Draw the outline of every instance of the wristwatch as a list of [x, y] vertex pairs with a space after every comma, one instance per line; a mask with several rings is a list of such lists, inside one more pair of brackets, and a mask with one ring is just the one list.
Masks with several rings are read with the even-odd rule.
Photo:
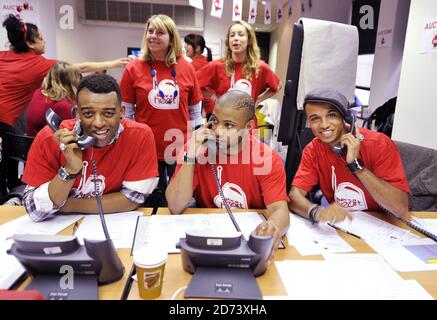
[[74, 174], [69, 174], [65, 168], [66, 167], [61, 166], [59, 170], [58, 171], [58, 176], [61, 180], [65, 181], [77, 179], [75, 178], [80, 175], [80, 170], [78, 173]]
[[188, 152], [184, 152], [183, 157], [183, 163], [190, 164], [195, 164], [196, 162], [196, 158], [193, 158], [188, 156]]
[[365, 168], [361, 160], [356, 158], [350, 163], [346, 165], [348, 166], [348, 167], [351, 172], [354, 173], [363, 170]]

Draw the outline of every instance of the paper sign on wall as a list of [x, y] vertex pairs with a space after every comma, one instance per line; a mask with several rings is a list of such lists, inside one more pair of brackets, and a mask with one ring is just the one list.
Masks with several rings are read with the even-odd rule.
[[421, 44], [420, 53], [437, 53], [437, 17], [432, 18], [428, 19], [423, 23], [422, 29], [422, 33]]
[[283, 15], [283, 5], [279, 4], [277, 5], [276, 18], [276, 22], [279, 23], [282, 21]]
[[388, 29], [383, 29], [377, 32], [377, 39], [376, 46], [379, 47], [389, 47], [392, 45], [393, 35], [393, 28], [386, 28]]
[[257, 15], [257, 0], [251, 0], [250, 3], [250, 5], [248, 17], [248, 23], [251, 24], [255, 24], [256, 19]]
[[232, 21], [241, 21], [242, 19], [242, 11], [243, 5], [242, 0], [233, 0], [232, 15]]
[[293, 4], [294, 0], [289, 0], [288, 3], [288, 19], [291, 19], [292, 18], [293, 10]]
[[221, 18], [222, 16], [223, 10], [224, 0], [212, 0], [211, 12], [211, 16], [218, 17], [216, 18]]
[[271, 11], [272, 13], [271, 7], [271, 3], [266, 1], [265, 5], [264, 16], [264, 24], [271, 24]]

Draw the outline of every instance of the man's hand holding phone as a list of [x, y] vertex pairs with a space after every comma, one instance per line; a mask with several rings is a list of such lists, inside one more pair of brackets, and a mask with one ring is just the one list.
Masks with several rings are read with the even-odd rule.
[[206, 143], [208, 140], [216, 142], [216, 136], [212, 128], [214, 122], [210, 120], [205, 124], [201, 127], [193, 132], [189, 143], [187, 152], [189, 158], [197, 159], [199, 155], [204, 153], [207, 147]]
[[59, 143], [60, 148], [67, 162], [64, 166], [68, 173], [75, 174], [79, 172], [82, 168], [82, 150], [75, 141], [77, 141], [77, 137], [75, 133], [67, 129], [63, 128], [55, 132], [53, 136], [55, 140]]

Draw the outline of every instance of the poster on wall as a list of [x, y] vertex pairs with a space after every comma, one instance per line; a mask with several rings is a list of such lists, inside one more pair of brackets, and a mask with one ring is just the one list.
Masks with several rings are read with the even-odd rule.
[[221, 18], [222, 16], [223, 11], [223, 7], [224, 3], [223, 0], [212, 0], [211, 12], [210, 15], [217, 18]]
[[420, 53], [425, 54], [437, 54], [437, 16], [434, 17], [426, 20], [425, 20], [422, 27], [422, 31], [421, 44]]
[[251, 24], [255, 24], [257, 15], [257, 0], [251, 0], [250, 3], [250, 5], [248, 17], [248, 23]]
[[392, 46], [393, 34], [393, 28], [387, 28], [378, 31], [377, 36], [376, 46], [379, 47], [390, 47]]
[[232, 17], [232, 21], [241, 21], [242, 19], [242, 15], [243, 1], [241, 0], [233, 0], [233, 8]]
[[[28, 0], [24, 1], [14, 0], [0, 0], [0, 11], [1, 25], [8, 14], [12, 14], [27, 23], [33, 23], [39, 25], [40, 18], [37, 0]], [[0, 31], [0, 50], [9, 50], [9, 42], [7, 38], [7, 34], [6, 29], [2, 27]]]

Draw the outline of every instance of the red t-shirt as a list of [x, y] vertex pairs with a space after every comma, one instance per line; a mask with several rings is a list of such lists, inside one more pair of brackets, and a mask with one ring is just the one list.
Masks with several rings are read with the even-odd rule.
[[45, 118], [45, 114], [49, 107], [53, 109], [63, 120], [65, 120], [73, 118], [72, 112], [71, 108], [74, 102], [70, 100], [63, 99], [59, 101], [55, 101], [43, 95], [40, 89], [37, 89], [33, 95], [28, 108], [26, 116], [26, 134], [32, 136], [36, 136], [37, 133], [47, 124]]
[[0, 51], [0, 121], [9, 125], [14, 126], [16, 121], [21, 115], [29, 104], [32, 96], [36, 89], [40, 88], [43, 79], [51, 68], [57, 61], [45, 59], [43, 56], [32, 53], [16, 53], [12, 50], [8, 51]]
[[206, 57], [202, 55], [199, 55], [193, 59], [191, 63], [196, 71], [200, 69], [204, 66], [208, 64], [209, 62]]
[[[94, 196], [94, 185], [91, 170], [90, 157], [95, 160], [98, 173], [99, 190], [103, 190], [102, 194], [119, 192], [123, 183], [141, 181], [158, 176], [156, 153], [154, 148], [149, 147], [154, 145], [154, 138], [150, 128], [146, 125], [127, 120], [121, 120], [124, 130], [115, 142], [103, 148], [88, 148], [83, 151], [83, 161], [82, 176], [77, 177], [70, 196], [78, 198], [88, 198]], [[53, 132], [47, 125], [36, 137], [30, 149], [24, 173], [23, 180], [28, 185], [37, 187], [53, 179], [61, 166], [65, 165], [66, 161], [56, 142], [53, 138]], [[62, 122], [61, 127], [71, 130], [76, 122], [76, 118]], [[135, 190], [135, 184], [131, 183], [132, 189], [139, 192], [141, 190]]]
[[[282, 160], [278, 154], [256, 138], [252, 138], [252, 135], [248, 135], [248, 142], [243, 149], [238, 155], [238, 163], [227, 156], [225, 164], [219, 164], [219, 160], [215, 166], [226, 200], [231, 208], [241, 208], [264, 209], [269, 205], [275, 202], [283, 200], [287, 201], [285, 172]], [[193, 193], [198, 207], [212, 208], [216, 207], [223, 208], [223, 203], [217, 189], [216, 181], [210, 165], [196, 163], [195, 168], [193, 182]], [[174, 176], [175, 177], [180, 169], [182, 164], [178, 164]], [[216, 159], [220, 159], [219, 155]]]
[[[363, 186], [361, 182], [350, 172], [344, 160], [336, 154], [330, 150], [329, 145], [321, 142], [317, 137], [304, 148], [300, 165], [292, 183], [292, 185], [308, 192], [319, 182], [322, 191], [329, 202], [335, 201], [344, 207], [351, 210], [380, 210], [381, 208]], [[359, 156], [365, 167], [369, 170], [377, 177], [389, 183], [395, 187], [401, 190], [409, 193], [410, 191], [398, 149], [392, 140], [383, 134], [362, 128], [359, 132], [364, 135], [364, 139], [361, 143]]]
[[[179, 57], [173, 71], [176, 71], [176, 79], [171, 74], [172, 68], [168, 68], [164, 61], [155, 61], [153, 67], [144, 61], [136, 59], [127, 66], [125, 70], [120, 84], [122, 95], [122, 101], [129, 103], [136, 104], [136, 113], [135, 117], [136, 121], [147, 124], [152, 130], [155, 136], [156, 147], [159, 160], [163, 160], [165, 148], [174, 141], [164, 141], [164, 136], [168, 129], [179, 129], [183, 135], [184, 140], [180, 142], [181, 149], [186, 141], [187, 123], [189, 120], [189, 115], [188, 106], [193, 105], [201, 101], [202, 96], [193, 67], [183, 57]], [[158, 85], [154, 84], [151, 73], [152, 69], [155, 69], [157, 73], [156, 78]], [[161, 98], [159, 94], [159, 90], [164, 93], [165, 98]], [[175, 92], [179, 93], [175, 98]], [[175, 86], [175, 79], [177, 83]]]
[[[258, 96], [268, 88], [274, 92], [278, 92], [280, 80], [278, 77], [262, 59], [259, 64], [259, 71], [258, 76], [253, 75], [250, 81], [245, 79], [243, 75], [243, 64], [241, 63], [236, 64], [233, 88], [237, 88], [250, 94], [256, 103]], [[225, 68], [224, 59], [219, 59], [211, 62], [196, 72], [196, 75], [199, 81], [199, 85], [202, 90], [206, 89], [212, 90], [218, 98], [228, 91], [231, 87], [232, 78], [226, 75]], [[205, 107], [205, 110], [214, 110], [214, 102], [210, 99]]]

